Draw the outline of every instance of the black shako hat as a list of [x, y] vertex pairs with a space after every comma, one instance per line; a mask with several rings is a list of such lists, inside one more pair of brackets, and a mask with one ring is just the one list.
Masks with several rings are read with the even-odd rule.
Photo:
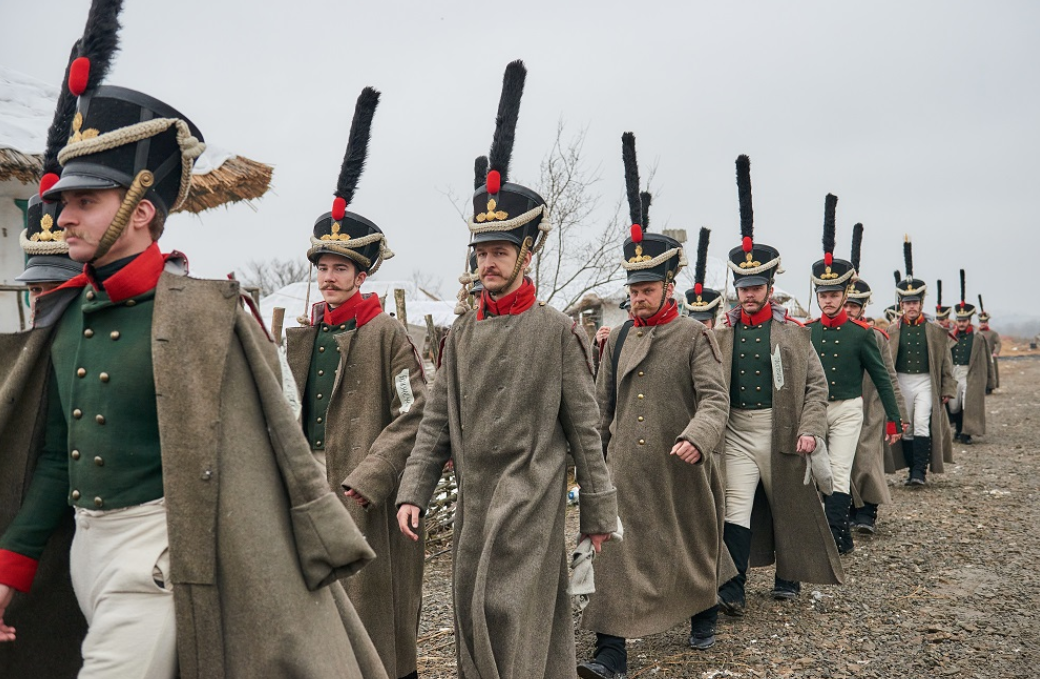
[[870, 304], [872, 293], [870, 286], [863, 279], [859, 277], [862, 239], [864, 228], [862, 223], [856, 223], [853, 228], [853, 235], [850, 262], [856, 273], [848, 290], [847, 301], [857, 304], [864, 307]]
[[991, 315], [987, 312], [985, 310], [983, 302], [983, 298], [978, 294], [979, 306], [979, 319], [980, 323], [987, 323], [991, 319]]
[[823, 259], [816, 262], [812, 265], [811, 279], [817, 292], [837, 291], [842, 292], [846, 291], [856, 272], [851, 262], [847, 260], [834, 258], [836, 227], [836, 213], [837, 197], [832, 194], [828, 194], [825, 198], [825, 212], [822, 243], [824, 255]]
[[780, 254], [776, 248], [754, 242], [754, 227], [750, 172], [750, 161], [747, 155], [740, 155], [736, 161], [737, 184], [740, 213], [741, 245], [730, 251], [727, 264], [734, 277], [734, 286], [738, 288], [772, 284], [775, 274], [782, 273]]
[[960, 268], [960, 302], [956, 304], [955, 308], [956, 320], [970, 320], [976, 312], [976, 306], [966, 303], [966, 293], [965, 270]]
[[941, 280], [937, 280], [936, 309], [935, 317], [937, 321], [943, 321], [948, 320], [952, 308], [949, 306], [944, 306], [942, 303], [942, 293], [943, 289]]
[[[61, 179], [42, 194], [46, 200], [56, 199], [63, 191], [120, 188], [129, 189], [123, 207], [131, 207], [144, 198], [151, 201], [160, 213], [167, 214], [182, 204], [189, 194], [194, 161], [205, 149], [201, 132], [191, 121], [171, 106], [144, 93], [121, 87], [101, 85], [117, 47], [121, 0], [95, 0], [89, 13], [78, 56], [70, 65], [66, 86], [78, 100], [67, 144], [57, 156], [62, 166]], [[115, 234], [102, 239], [102, 248], [106, 250], [126, 225], [114, 222]]]
[[373, 275], [385, 260], [395, 255], [387, 246], [385, 235], [375, 223], [356, 213], [347, 211], [347, 207], [352, 203], [356, 188], [364, 169], [374, 113], [379, 101], [380, 93], [371, 87], [365, 87], [358, 97], [352, 120], [346, 149], [338, 178], [331, 210], [318, 217], [314, 224], [307, 258], [316, 265], [323, 254], [331, 254], [347, 258], [353, 261], [360, 271]]
[[896, 284], [896, 291], [900, 301], [923, 301], [927, 288], [926, 283], [920, 279], [914, 278], [912, 244], [909, 235], [905, 235], [903, 244], [905, 268], [906, 276]]
[[521, 60], [516, 60], [506, 66], [493, 139], [488, 158], [488, 170], [482, 185], [477, 188], [473, 196], [474, 214], [468, 224], [471, 235], [470, 245], [495, 241], [507, 241], [522, 249], [535, 253], [543, 246], [545, 234], [549, 231], [545, 200], [533, 190], [522, 185], [509, 182], [509, 169], [519, 112], [526, 76], [526, 68]]
[[666, 284], [673, 282], [678, 273], [687, 264], [682, 243], [666, 235], [649, 232], [644, 228], [647, 222], [650, 199], [650, 193], [640, 193], [638, 166], [636, 155], [634, 134], [626, 131], [622, 136], [622, 156], [625, 172], [626, 191], [631, 221], [630, 234], [623, 244], [623, 258], [621, 263], [627, 274], [626, 284], [662, 281]]
[[714, 319], [721, 304], [722, 298], [721, 292], [704, 286], [706, 274], [707, 254], [711, 230], [701, 226], [699, 233], [697, 256], [695, 267], [695, 286], [685, 292], [685, 307], [689, 316], [696, 320], [703, 321]]

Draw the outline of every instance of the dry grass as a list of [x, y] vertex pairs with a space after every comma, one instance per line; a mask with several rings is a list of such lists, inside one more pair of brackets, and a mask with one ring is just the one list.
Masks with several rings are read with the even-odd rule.
[[25, 154], [16, 150], [7, 148], [0, 148], [0, 181], [6, 181], [10, 179], [16, 179], [24, 184], [31, 184], [39, 182], [42, 174], [42, 155], [34, 154]]

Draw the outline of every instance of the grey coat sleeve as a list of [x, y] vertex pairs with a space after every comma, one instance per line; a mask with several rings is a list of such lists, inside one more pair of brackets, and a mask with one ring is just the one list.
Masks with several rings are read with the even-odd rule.
[[798, 431], [800, 435], [807, 435], [824, 438], [826, 433], [826, 414], [829, 391], [825, 373], [816, 351], [810, 342], [806, 353], [807, 363], [805, 393]]
[[[391, 399], [390, 408], [392, 420], [377, 437], [364, 460], [349, 474], [342, 484], [345, 489], [353, 488], [375, 507], [383, 505], [395, 490], [414, 446], [426, 399], [427, 388], [424, 370], [414, 346], [401, 325], [395, 325], [391, 341], [391, 358], [388, 379], [391, 383]], [[407, 385], [397, 384], [397, 380], [406, 378]]]
[[729, 391], [725, 384], [721, 358], [721, 352], [713, 335], [710, 330], [705, 329], [695, 342], [690, 359], [690, 373], [697, 400], [697, 408], [693, 418], [675, 441], [684, 440], [695, 446], [704, 459], [716, 448], [721, 439], [727, 423], [730, 403], [729, 398]]
[[582, 342], [587, 341], [572, 329], [561, 334], [561, 360], [562, 394], [560, 410], [560, 421], [566, 435], [575, 464], [575, 475], [579, 485], [580, 531], [584, 534], [610, 533], [616, 531], [618, 513], [616, 491], [612, 483], [603, 453], [603, 446], [597, 424], [601, 419], [600, 410], [597, 404], [591, 368]]
[[899, 387], [892, 354], [889, 343], [884, 334], [879, 330], [875, 328], [874, 333], [884, 363], [894, 390], [901, 423], [910, 423], [909, 416], [904, 398]]
[[616, 403], [612, 403], [613, 399], [613, 381], [615, 377], [615, 368], [612, 361], [613, 346], [617, 339], [618, 331], [612, 331], [605, 343], [601, 353], [599, 368], [596, 377], [596, 396], [599, 406], [598, 430], [601, 438], [602, 452], [605, 458], [608, 446], [611, 439], [610, 427], [616, 410]]
[[450, 334], [445, 344], [445, 359], [435, 377], [426, 402], [413, 449], [407, 460], [397, 497], [397, 505], [410, 504], [419, 507], [425, 512], [446, 464], [452, 454], [449, 425], [449, 408], [447, 383], [450, 378], [449, 371], [453, 364], [452, 339]]

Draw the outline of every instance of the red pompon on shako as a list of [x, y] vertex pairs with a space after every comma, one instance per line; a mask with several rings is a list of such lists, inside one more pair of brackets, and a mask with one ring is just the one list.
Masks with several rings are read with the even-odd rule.
[[631, 238], [634, 243], [640, 243], [643, 239], [643, 234], [641, 226], [638, 224], [633, 224], [631, 228]]
[[694, 287], [694, 293], [699, 296], [702, 295], [703, 289], [703, 285], [700, 283], [696, 283]]
[[336, 197], [333, 202], [332, 210], [331, 211], [333, 220], [338, 221], [343, 219], [345, 215], [347, 204], [345, 199], [341, 197]]
[[750, 236], [744, 236], [742, 243], [742, 248], [745, 253], [750, 253], [753, 247], [753, 243]]
[[833, 254], [829, 252], [824, 254], [824, 262], [827, 267], [832, 266], [833, 262]]
[[501, 188], [501, 176], [498, 170], [493, 170], [488, 173], [486, 182], [487, 192], [492, 195], [498, 194]]
[[69, 69], [68, 86], [71, 93], [78, 97], [84, 93], [89, 82], [90, 64], [89, 58], [85, 57], [78, 57], [72, 63]]
[[59, 179], [59, 175], [52, 172], [44, 175], [41, 179], [39, 187], [39, 194], [42, 198], [44, 193], [46, 193]]

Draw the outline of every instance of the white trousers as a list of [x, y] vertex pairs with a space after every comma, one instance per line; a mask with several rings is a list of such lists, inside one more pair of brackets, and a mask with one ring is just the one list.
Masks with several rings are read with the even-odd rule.
[[858, 398], [828, 402], [827, 413], [827, 448], [829, 453], [833, 480], [833, 492], [850, 494], [851, 486], [851, 472], [864, 417], [862, 396]]
[[744, 410], [735, 408], [730, 410], [725, 443], [726, 485], [726, 522], [750, 529], [753, 504], [758, 482], [762, 482], [767, 498], [772, 501], [771, 487], [772, 425], [772, 409]]
[[916, 436], [931, 437], [930, 422], [934, 397], [929, 373], [919, 374], [911, 374], [897, 373], [897, 381], [907, 406], [911, 427], [909, 431], [903, 435], [904, 439], [911, 440]]
[[70, 566], [73, 587], [80, 607], [89, 625], [82, 647], [83, 663], [78, 679], [173, 679], [177, 673], [176, 636], [172, 586], [168, 583], [169, 555], [165, 505], [161, 499], [151, 503], [112, 511], [76, 510], [76, 529], [71, 549]]
[[957, 383], [956, 395], [948, 403], [950, 412], [955, 414], [961, 412], [964, 406], [968, 382], [968, 378], [969, 366], [953, 365], [953, 374]]

